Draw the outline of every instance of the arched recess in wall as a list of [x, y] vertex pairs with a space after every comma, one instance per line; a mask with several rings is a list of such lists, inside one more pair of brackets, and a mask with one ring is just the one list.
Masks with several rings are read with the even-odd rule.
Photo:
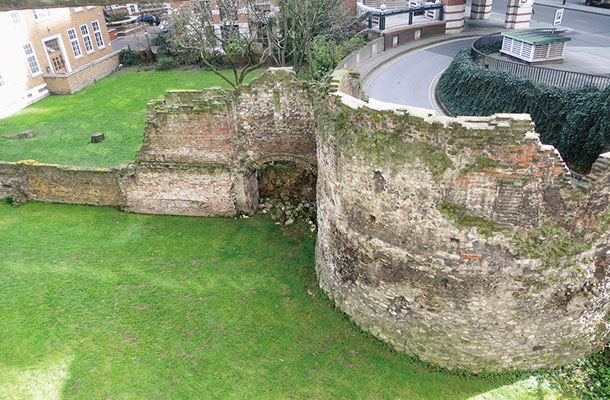
[[284, 197], [292, 199], [304, 199], [315, 202], [316, 196], [317, 168], [316, 164], [305, 158], [289, 154], [283, 154], [279, 153], [264, 156], [252, 162], [246, 170], [246, 174], [251, 184], [255, 184], [256, 189], [255, 193], [258, 193], [258, 199], [278, 197]]

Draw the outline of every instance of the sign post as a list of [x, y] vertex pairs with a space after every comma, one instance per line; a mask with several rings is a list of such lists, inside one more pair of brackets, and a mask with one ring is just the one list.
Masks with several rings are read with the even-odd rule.
[[553, 26], [559, 25], [561, 24], [564, 11], [563, 7], [562, 9], [557, 9], [555, 13], [553, 24]]

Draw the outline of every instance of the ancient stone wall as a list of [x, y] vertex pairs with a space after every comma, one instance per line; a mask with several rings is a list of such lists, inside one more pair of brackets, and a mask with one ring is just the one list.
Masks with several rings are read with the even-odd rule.
[[315, 167], [316, 151], [313, 109], [313, 102], [308, 89], [288, 69], [271, 69], [247, 84], [233, 91], [218, 89], [187, 91], [167, 91], [165, 100], [153, 101], [147, 106], [148, 116], [143, 145], [122, 184], [126, 201], [125, 209], [132, 212], [179, 215], [233, 215], [240, 211], [250, 212], [256, 209], [258, 198], [256, 168], [266, 162], [277, 160], [287, 160]]
[[0, 162], [0, 200], [5, 199], [3, 198], [19, 199], [22, 192], [23, 180], [23, 176], [20, 172], [20, 167], [16, 163]]
[[[164, 100], [150, 102], [143, 144], [133, 164], [112, 169], [86, 169], [27, 163], [0, 163], [0, 197], [53, 202], [115, 206], [131, 212], [198, 216], [227, 215], [256, 210], [258, 197], [257, 169], [274, 161], [289, 162], [317, 172], [318, 234], [316, 266], [321, 288], [360, 326], [401, 350], [446, 367], [472, 370], [529, 369], [562, 365], [599, 350], [608, 338], [610, 319], [610, 156], [602, 155], [585, 181], [572, 182], [556, 149], [541, 144], [528, 115], [497, 114], [491, 117], [437, 117], [430, 110], [403, 108], [371, 100], [367, 103], [341, 92], [360, 93], [356, 74], [335, 73], [329, 98], [317, 97], [289, 71], [275, 68], [238, 90], [169, 91]], [[262, 183], [273, 188], [276, 184], [272, 178]]]
[[313, 101], [309, 90], [288, 69], [271, 69], [236, 90], [209, 89], [203, 90], [167, 91], [165, 99], [150, 102], [147, 107], [147, 120], [142, 147], [132, 164], [112, 169], [89, 169], [31, 163], [0, 163], [0, 197], [13, 197], [20, 201], [30, 200], [48, 202], [117, 206], [127, 211], [143, 213], [200, 216], [232, 216], [239, 212], [251, 212], [256, 210], [258, 198], [257, 167], [272, 161], [289, 161], [315, 173], [316, 156], [315, 121], [313, 114]]
[[316, 266], [321, 288], [360, 326], [402, 351], [446, 367], [474, 370], [531, 369], [565, 364], [599, 350], [608, 337], [607, 319], [610, 308], [610, 274], [608, 264], [610, 214], [608, 196], [610, 169], [603, 174], [605, 182], [586, 192], [570, 187], [568, 172], [554, 148], [541, 146], [528, 115], [499, 115], [483, 118], [449, 118], [432, 116], [432, 111], [413, 109], [395, 110], [393, 106], [371, 100], [369, 104], [340, 93], [318, 107], [318, 234]]
[[23, 162], [17, 163], [0, 162], [0, 197], [11, 197], [16, 201], [23, 201], [27, 200], [45, 202], [92, 205], [103, 206], [120, 206], [122, 202], [119, 184], [119, 177], [121, 168], [105, 169], [69, 167], [46, 164], [30, 163]]

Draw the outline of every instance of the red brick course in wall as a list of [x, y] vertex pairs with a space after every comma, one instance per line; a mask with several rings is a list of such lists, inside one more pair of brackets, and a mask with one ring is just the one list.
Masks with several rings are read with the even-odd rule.
[[254, 172], [261, 159], [267, 161], [292, 159], [314, 166], [316, 162], [315, 126], [312, 99], [309, 92], [293, 73], [285, 69], [272, 69], [233, 92], [216, 89], [196, 91], [168, 91], [165, 99], [148, 103], [148, 118], [142, 147], [123, 186], [126, 200], [126, 209], [133, 212], [187, 215], [233, 215], [239, 211], [252, 211], [257, 204], [258, 194]]

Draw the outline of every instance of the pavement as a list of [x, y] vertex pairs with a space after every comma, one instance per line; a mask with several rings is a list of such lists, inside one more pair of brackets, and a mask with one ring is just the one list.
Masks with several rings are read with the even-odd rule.
[[556, 9], [563, 8], [567, 10], [576, 11], [599, 15], [606, 16], [610, 16], [610, 8], [606, 7], [594, 6], [587, 6], [583, 0], [566, 0], [565, 4], [563, 4], [563, 0], [535, 0], [535, 5], [556, 8]]
[[[434, 89], [437, 79], [460, 49], [471, 46], [474, 38], [506, 30], [503, 23], [507, 0], [494, 0], [491, 16], [489, 20], [467, 20], [467, 29], [461, 34], [440, 36], [428, 38], [389, 50], [363, 62], [356, 68], [362, 75], [364, 91], [369, 97], [398, 104], [428, 108], [443, 113], [435, 101]], [[572, 39], [566, 49], [566, 62], [562, 64], [549, 64], [543, 66], [549, 68], [576, 70], [580, 72], [610, 76], [610, 9], [584, 5], [584, 0], [566, 0], [566, 5], [561, 4], [563, 0], [536, 0], [531, 24], [532, 28], [550, 28], [556, 8], [566, 8], [562, 27]], [[468, 6], [466, 15], [471, 14]]]
[[155, 46], [151, 46], [150, 42], [155, 35], [159, 32], [161, 26], [151, 26], [145, 23], [143, 29], [138, 31], [134, 34], [123, 37], [119, 37], [111, 42], [112, 47], [114, 51], [120, 50], [124, 48], [128, 48], [132, 50], [145, 50], [149, 47], [151, 47], [154, 53], [156, 50]]

